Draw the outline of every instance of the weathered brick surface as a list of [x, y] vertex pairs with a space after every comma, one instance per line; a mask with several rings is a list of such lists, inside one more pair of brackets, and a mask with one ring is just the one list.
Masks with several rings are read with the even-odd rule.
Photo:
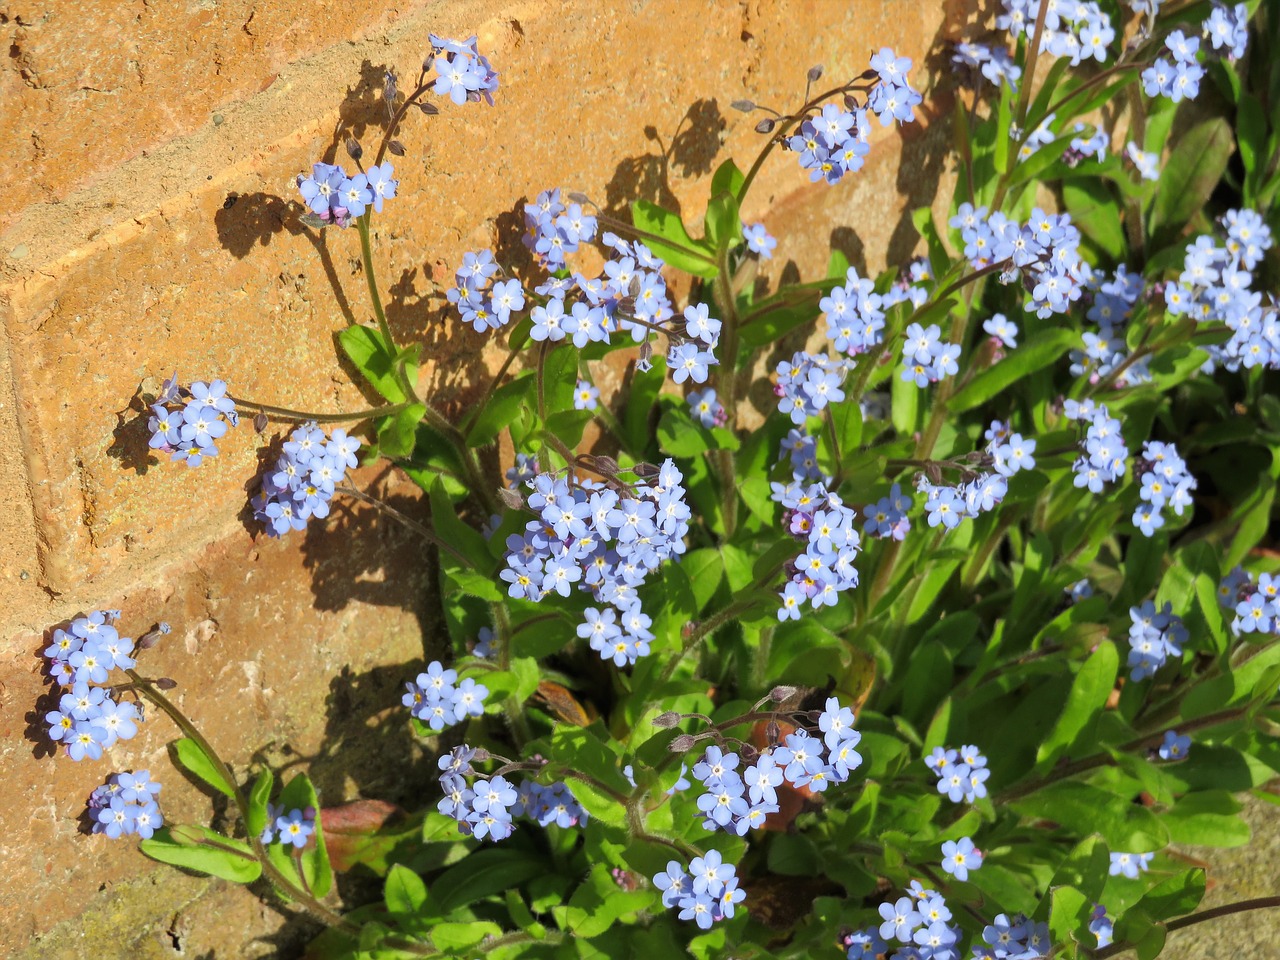
[[[496, 351], [446, 317], [442, 295], [464, 250], [510, 244], [519, 201], [552, 184], [583, 191], [616, 210], [639, 195], [696, 210], [715, 164], [731, 154], [748, 163], [760, 139], [728, 102], [743, 96], [783, 109], [796, 102], [807, 66], [824, 62], [828, 79], [861, 71], [872, 48], [890, 44], [919, 61], [947, 27], [942, 6], [881, 0], [693, 4], [678, 0], [642, 2], [354, 2], [340, 8], [291, 2], [167, 4], [51, 1], [2, 11], [15, 55], [0, 85], [3, 135], [26, 150], [31, 181], [6, 194], [11, 218], [0, 242], [0, 494], [11, 507], [0, 515], [0, 625], [4, 625], [3, 758], [0, 926], [15, 945], [41, 935], [33, 956], [74, 956], [74, 914], [123, 916], [130, 897], [146, 899], [149, 865], [123, 845], [75, 834], [81, 801], [110, 767], [35, 757], [23, 730], [37, 717], [39, 632], [49, 623], [97, 606], [120, 607], [137, 630], [162, 617], [176, 626], [152, 671], [177, 677], [188, 706], [237, 765], [272, 741], [311, 760], [332, 724], [340, 755], [319, 757], [318, 775], [328, 798], [399, 795], [413, 784], [397, 777], [413, 754], [401, 725], [365, 721], [396, 704], [394, 669], [435, 639], [413, 611], [426, 609], [422, 550], [384, 520], [332, 521], [325, 530], [273, 543], [252, 535], [239, 519], [260, 443], [246, 427], [222, 442], [223, 456], [195, 471], [150, 459], [130, 399], [176, 369], [184, 379], [223, 376], [235, 393], [278, 405], [333, 411], [366, 403], [333, 353], [332, 333], [369, 315], [354, 232], [328, 232], [321, 241], [297, 225], [290, 179], [317, 157], [334, 157], [341, 132], [373, 140], [370, 88], [393, 66], [407, 84], [417, 73], [428, 33], [477, 34], [503, 76], [498, 109], [443, 107], [439, 118], [412, 118], [402, 137], [409, 154], [397, 163], [403, 193], [375, 223], [378, 268], [398, 335], [425, 344], [427, 387], [445, 409], [458, 409]], [[769, 224], [781, 239], [775, 270], [793, 259], [806, 276], [822, 266], [833, 242], [874, 269], [912, 249], [909, 208], [934, 201], [946, 124], [923, 124], [904, 133], [877, 130], [867, 170], [836, 188], [808, 185], [789, 156], [774, 157], [761, 176], [746, 213]], [[121, 765], [164, 769], [169, 728], [159, 718], [119, 754]], [[190, 922], [206, 924], [229, 900], [219, 883], [175, 892], [162, 910], [200, 896]], [[170, 817], [199, 817], [208, 800], [170, 773], [164, 799]], [[273, 929], [274, 915], [263, 914], [243, 939]], [[360, 681], [346, 698], [343, 668]], [[946, 7], [956, 23], [966, 4]]]

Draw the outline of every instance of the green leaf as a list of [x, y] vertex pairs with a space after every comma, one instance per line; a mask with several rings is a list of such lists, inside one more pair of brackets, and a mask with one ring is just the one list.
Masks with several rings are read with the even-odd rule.
[[527, 371], [495, 390], [489, 400], [475, 418], [466, 437], [468, 445], [475, 447], [489, 443], [510, 423], [514, 420], [518, 411], [524, 406], [533, 407], [532, 394], [535, 387], [535, 380]]
[[[375, 328], [356, 325], [338, 331], [337, 338], [347, 356], [366, 379], [384, 398], [393, 403], [403, 402], [408, 398], [395, 374], [395, 349], [383, 340], [380, 331]], [[412, 382], [416, 377], [417, 363], [406, 363], [406, 370]]]
[[729, 193], [737, 197], [746, 177], [737, 166], [734, 160], [730, 158], [722, 162], [713, 173], [710, 189], [710, 195], [714, 197], [722, 193]]
[[151, 839], [142, 840], [139, 845], [141, 852], [158, 861], [238, 883], [251, 883], [261, 875], [262, 867], [247, 844], [218, 834], [207, 828], [191, 825], [160, 828]]
[[1074, 941], [1078, 942], [1086, 931], [1092, 908], [1089, 898], [1073, 887], [1062, 886], [1052, 889], [1050, 897], [1051, 904], [1049, 918], [1051, 941], [1064, 947]]
[[1199, 124], [1183, 136], [1162, 170], [1152, 208], [1149, 229], [1155, 249], [1167, 245], [1204, 206], [1221, 179], [1231, 152], [1233, 138], [1230, 124], [1222, 117], [1215, 117]]
[[901, 436], [910, 437], [917, 427], [921, 389], [916, 386], [914, 380], [905, 380], [901, 377], [899, 369], [895, 368], [892, 373], [891, 396], [891, 417], [894, 427]]
[[233, 786], [220, 771], [212, 759], [199, 744], [189, 738], [182, 738], [171, 743], [170, 747], [175, 757], [175, 761], [202, 781], [227, 797], [234, 798], [235, 790]]
[[1018, 813], [1055, 822], [1082, 836], [1100, 832], [1110, 849], [1138, 853], [1160, 850], [1167, 844], [1168, 832], [1156, 815], [1146, 808], [1129, 803], [1126, 799], [1103, 789], [1078, 781], [1060, 781], [1048, 785], [1027, 797], [1010, 804]]
[[686, 573], [699, 611], [705, 608], [717, 591], [724, 578], [724, 563], [720, 551], [713, 548], [703, 548], [686, 553], [678, 562]]
[[380, 418], [378, 430], [378, 443], [383, 455], [390, 457], [408, 457], [414, 452], [417, 428], [425, 416], [426, 410], [424, 404], [412, 404], [390, 417]]
[[1078, 743], [1094, 747], [1094, 730], [1098, 719], [1115, 684], [1119, 666], [1119, 655], [1114, 643], [1104, 639], [1076, 674], [1064, 709], [1053, 729], [1039, 748], [1037, 755], [1037, 766], [1043, 770]]
[[[467, 557], [477, 569], [489, 569], [490, 563], [486, 542], [479, 532], [461, 521], [441, 479], [437, 478], [430, 488], [429, 495], [433, 527], [438, 536], [455, 547]], [[449, 559], [442, 551], [442, 561]]]
[[696, 456], [712, 448], [710, 433], [701, 424], [695, 423], [686, 411], [682, 407], [671, 406], [664, 411], [657, 427], [657, 436], [662, 450], [674, 457], [686, 458]]
[[1182, 872], [1166, 879], [1147, 892], [1135, 906], [1157, 920], [1163, 920], [1190, 913], [1199, 905], [1206, 891], [1206, 875], [1203, 869], [1198, 868]]
[[274, 777], [272, 771], [268, 768], [264, 767], [260, 772], [252, 788], [248, 798], [248, 809], [246, 819], [246, 832], [251, 836], [259, 836], [267, 825], [268, 815], [268, 804], [274, 783]]
[[733, 193], [727, 191], [711, 196], [704, 219], [705, 242], [713, 249], [724, 250], [742, 240], [742, 226], [737, 200]]
[[1188, 794], [1181, 799], [1161, 817], [1167, 827], [1172, 842], [1199, 846], [1234, 847], [1247, 843], [1251, 835], [1249, 825], [1238, 816], [1241, 806], [1225, 789]]
[[964, 412], [980, 405], [1005, 391], [1015, 383], [1051, 365], [1071, 348], [1080, 345], [1079, 334], [1073, 330], [1062, 328], [1051, 328], [1040, 331], [1021, 347], [1011, 350], [1005, 358], [975, 376], [967, 385], [956, 392], [948, 403], [948, 409], [954, 413]]
[[1106, 182], [1093, 178], [1082, 178], [1064, 182], [1062, 190], [1064, 204], [1081, 231], [1114, 261], [1120, 262], [1125, 259], [1126, 239], [1119, 215], [1117, 202]]
[[474, 571], [454, 568], [445, 571], [445, 575], [452, 584], [462, 593], [492, 603], [501, 603], [504, 598], [503, 593], [492, 579]]
[[427, 901], [428, 891], [422, 878], [414, 871], [402, 864], [394, 864], [390, 869], [384, 882], [384, 901], [389, 912], [398, 915], [416, 915]]
[[663, 239], [659, 240], [652, 237], [642, 238], [653, 253], [673, 267], [706, 279], [714, 278], [718, 271], [714, 258], [708, 248], [690, 238], [679, 216], [649, 201], [639, 199], [632, 203], [632, 223], [638, 228]]

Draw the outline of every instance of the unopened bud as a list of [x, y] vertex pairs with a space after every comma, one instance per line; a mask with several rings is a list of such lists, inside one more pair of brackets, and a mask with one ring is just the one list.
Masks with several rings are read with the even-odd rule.
[[812, 66], [807, 72], [807, 80], [810, 82], [816, 82], [823, 74], [824, 69], [821, 64]]
[[667, 711], [654, 718], [651, 722], [655, 727], [664, 728], [669, 728], [675, 726], [680, 720], [680, 715], [673, 711]]
[[154, 680], [153, 685], [160, 690], [171, 690], [177, 688], [177, 683], [174, 679], [166, 677], [162, 677]]
[[732, 108], [741, 112], [751, 112], [757, 108], [753, 101], [746, 99], [734, 100], [730, 105]]
[[491, 755], [485, 748], [477, 748], [471, 759], [475, 762], [483, 762], [489, 760]]
[[576, 203], [583, 204], [590, 204], [591, 202], [589, 198], [585, 193], [579, 192], [572, 192], [567, 195], [570, 200]]
[[596, 470], [603, 474], [610, 475], [615, 474], [619, 471], [620, 467], [619, 463], [612, 457], [602, 455], [594, 458]]
[[523, 497], [516, 491], [509, 488], [499, 488], [498, 493], [499, 499], [507, 506], [512, 509], [522, 509], [525, 504]]
[[694, 747], [696, 740], [692, 735], [686, 734], [682, 734], [674, 739], [669, 745], [668, 749], [672, 752], [682, 753], [690, 750]]
[[637, 476], [643, 478], [647, 478], [656, 477], [660, 472], [660, 468], [652, 463], [644, 462], [639, 462], [632, 468], [632, 472]]
[[348, 155], [354, 160], [359, 161], [363, 154], [363, 149], [359, 143], [353, 138], [347, 138], [345, 145]]
[[764, 134], [771, 133], [776, 125], [775, 119], [771, 118], [765, 118], [758, 122], [754, 128], [757, 133]]
[[401, 142], [397, 140], [392, 140], [388, 142], [387, 147], [388, 151], [392, 154], [399, 157], [405, 156], [405, 148]]
[[779, 703], [783, 702], [796, 694], [797, 688], [793, 686], [785, 685], [777, 685], [769, 692], [769, 698], [775, 702]]
[[255, 433], [260, 434], [265, 431], [269, 423], [267, 415], [260, 412], [254, 417], [253, 424]]
[[781, 733], [779, 724], [775, 721], [771, 720], [766, 726], [766, 737], [768, 744], [775, 745], [780, 739]]
[[436, 115], [440, 112], [435, 105], [428, 102], [420, 101], [417, 104], [418, 108], [426, 115]]

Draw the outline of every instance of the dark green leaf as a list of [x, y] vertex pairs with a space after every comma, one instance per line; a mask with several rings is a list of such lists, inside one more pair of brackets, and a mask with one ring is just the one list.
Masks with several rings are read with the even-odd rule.
[[1080, 346], [1079, 334], [1073, 330], [1061, 328], [1049, 328], [1035, 335], [1024, 345], [1010, 351], [1007, 357], [977, 375], [964, 387], [955, 393], [947, 404], [951, 412], [963, 412], [976, 407], [1008, 389], [1012, 384], [1051, 365], [1071, 348]]
[[1121, 262], [1125, 259], [1126, 245], [1124, 230], [1119, 217], [1117, 202], [1106, 183], [1098, 179], [1082, 178], [1065, 182], [1062, 189], [1064, 204], [1081, 231], [1114, 261]]
[[524, 373], [495, 390], [488, 402], [478, 413], [467, 434], [467, 443], [471, 446], [481, 446], [493, 440], [514, 418], [522, 406], [533, 407], [532, 395], [535, 382], [529, 373]]
[[1064, 709], [1053, 729], [1040, 747], [1037, 756], [1037, 765], [1045, 769], [1077, 743], [1094, 747], [1093, 730], [1115, 684], [1119, 666], [1119, 656], [1114, 643], [1106, 639], [1100, 643], [1076, 674]]
[[260, 772], [253, 786], [248, 799], [248, 808], [246, 820], [246, 830], [250, 836], [259, 836], [267, 825], [268, 811], [268, 804], [274, 782], [272, 771], [268, 768], [264, 767]]
[[1197, 212], [1203, 208], [1221, 179], [1230, 155], [1233, 139], [1230, 123], [1220, 117], [1215, 117], [1199, 124], [1183, 136], [1162, 170], [1151, 212], [1149, 232], [1156, 247], [1164, 246], [1178, 234]]
[[378, 434], [378, 443], [383, 455], [390, 457], [407, 457], [414, 452], [417, 427], [425, 416], [426, 408], [421, 404], [412, 404], [390, 417], [382, 418], [379, 423]]

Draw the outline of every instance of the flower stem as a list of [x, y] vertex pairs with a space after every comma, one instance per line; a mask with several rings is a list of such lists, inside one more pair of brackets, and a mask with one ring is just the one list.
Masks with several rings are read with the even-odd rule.
[[[1167, 931], [1171, 932], [1221, 917], [1254, 910], [1280, 907], [1280, 896], [1270, 896], [1241, 901], [1205, 910], [1169, 921], [1165, 925]], [[1132, 949], [1133, 945], [1118, 943], [1088, 954], [1092, 960], [1103, 960]]]
[[413, 385], [409, 380], [404, 361], [396, 347], [380, 296], [373, 265], [372, 250], [369, 225], [371, 210], [367, 211], [355, 221], [360, 238], [364, 273], [373, 311], [386, 349], [390, 352], [397, 378], [407, 397], [414, 401], [418, 399]]
[[239, 407], [245, 407], [256, 410], [272, 418], [304, 422], [311, 421], [317, 423], [333, 423], [356, 422], [394, 415], [410, 406], [408, 402], [384, 405], [359, 411], [336, 413], [321, 413], [296, 410], [264, 404], [227, 395]]

